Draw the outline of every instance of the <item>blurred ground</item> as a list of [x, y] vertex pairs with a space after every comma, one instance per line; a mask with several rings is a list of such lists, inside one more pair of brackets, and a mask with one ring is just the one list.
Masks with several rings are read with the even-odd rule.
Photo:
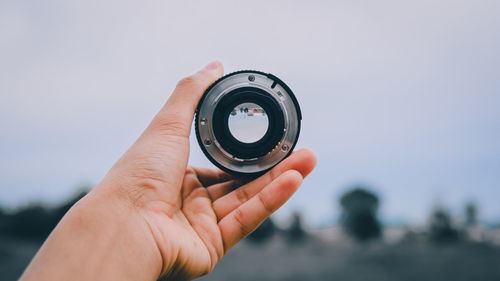
[[291, 246], [275, 239], [273, 241], [260, 245], [245, 243], [230, 252], [215, 269], [213, 273], [201, 280], [349, 280], [407, 280], [500, 280], [500, 249], [484, 244], [461, 243], [459, 244], [435, 245], [424, 242], [404, 242], [393, 245], [386, 245], [379, 243], [361, 245], [352, 243], [341, 245], [321, 242], [310, 240], [304, 243]]
[[0, 279], [6, 281], [17, 280], [20, 276], [22, 272], [36, 252], [40, 246], [42, 242], [37, 242], [30, 240], [18, 239], [6, 236], [0, 236]]
[[[301, 242], [291, 244], [280, 236], [275, 236], [264, 243], [243, 242], [230, 251], [216, 267], [213, 273], [198, 280], [287, 280], [348, 280], [352, 281], [363, 280], [404, 280], [408, 281], [417, 280], [479, 280], [483, 281], [500, 280], [500, 247], [484, 243], [458, 242], [438, 245], [424, 241], [404, 241], [393, 245], [380, 242], [374, 242], [363, 244], [354, 243], [349, 240], [342, 242], [325, 242], [318, 239], [307, 239]], [[7, 281], [16, 280], [38, 248], [40, 243], [1, 236], [0, 245], [0, 275], [2, 280]]]

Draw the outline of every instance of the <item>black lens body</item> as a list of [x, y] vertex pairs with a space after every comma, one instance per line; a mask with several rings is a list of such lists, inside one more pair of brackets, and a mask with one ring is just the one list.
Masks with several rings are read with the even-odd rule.
[[[297, 141], [300, 130], [301, 112], [297, 101], [294, 95], [287, 85], [273, 75], [255, 71], [239, 71], [224, 76], [216, 81], [206, 90], [197, 107], [195, 121], [195, 129], [198, 142], [203, 152], [212, 163], [226, 172], [237, 174], [252, 174], [256, 175], [266, 172], [285, 158], [291, 153]], [[261, 107], [267, 116], [268, 124], [265, 134], [255, 142], [247, 143], [241, 141], [234, 137], [229, 128], [229, 117], [237, 105], [252, 103]]]

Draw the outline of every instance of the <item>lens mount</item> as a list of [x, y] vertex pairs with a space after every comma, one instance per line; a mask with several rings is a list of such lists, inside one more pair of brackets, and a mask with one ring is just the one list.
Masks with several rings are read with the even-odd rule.
[[[300, 132], [301, 112], [297, 101], [294, 95], [287, 85], [274, 75], [256, 71], [245, 70], [231, 73], [217, 80], [206, 90], [197, 107], [195, 119], [195, 129], [198, 142], [203, 152], [211, 162], [223, 170], [235, 174], [258, 174], [266, 172], [287, 157], [292, 151], [295, 146]], [[229, 120], [232, 115], [236, 116], [240, 112], [249, 118], [254, 115], [267, 120], [267, 126], [262, 137], [248, 142], [243, 141], [234, 135], [229, 126]], [[244, 108], [238, 106], [248, 105]]]

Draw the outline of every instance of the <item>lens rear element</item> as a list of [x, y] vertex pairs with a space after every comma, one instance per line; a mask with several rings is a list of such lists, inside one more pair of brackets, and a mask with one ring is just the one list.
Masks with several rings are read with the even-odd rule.
[[237, 105], [233, 110], [232, 110], [228, 119], [228, 124], [229, 130], [233, 137], [237, 140], [244, 143], [253, 143], [258, 141], [264, 137], [269, 125], [269, 121], [265, 111], [262, 107], [254, 103], [248, 102]]

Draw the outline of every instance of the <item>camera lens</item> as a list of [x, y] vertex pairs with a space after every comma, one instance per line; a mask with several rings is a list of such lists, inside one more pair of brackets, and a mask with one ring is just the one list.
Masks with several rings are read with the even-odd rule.
[[278, 78], [273, 75], [255, 71], [239, 71], [227, 75], [214, 82], [205, 92], [198, 105], [195, 120], [195, 129], [198, 142], [202, 150], [211, 162], [225, 171], [236, 174], [257, 174], [262, 173], [272, 168], [290, 154], [297, 141], [300, 130], [301, 112], [296, 99], [289, 87]]

